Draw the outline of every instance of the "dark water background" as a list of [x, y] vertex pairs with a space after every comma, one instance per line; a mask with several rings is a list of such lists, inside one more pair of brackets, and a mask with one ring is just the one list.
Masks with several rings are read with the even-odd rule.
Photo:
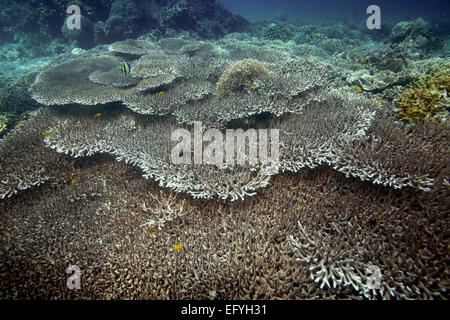
[[315, 1], [307, 0], [274, 0], [270, 1], [264, 0], [219, 0], [223, 5], [234, 13], [239, 14], [249, 19], [254, 19], [266, 17], [272, 17], [278, 13], [282, 13], [291, 18], [297, 18], [301, 17], [308, 18], [324, 19], [323, 22], [326, 23], [325, 15], [326, 16], [344, 20], [363, 19], [368, 16], [365, 11], [369, 5], [377, 5], [380, 7], [382, 16], [390, 20], [395, 20], [399, 21], [417, 18], [419, 16], [431, 18], [440, 17], [450, 19], [450, 0], [406, 0], [400, 1], [386, 0], [382, 1], [366, 0], [319, 0]]

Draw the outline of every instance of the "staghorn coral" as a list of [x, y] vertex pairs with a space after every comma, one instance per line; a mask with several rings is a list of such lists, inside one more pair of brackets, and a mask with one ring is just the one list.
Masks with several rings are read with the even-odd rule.
[[395, 123], [393, 114], [387, 108], [379, 111], [366, 137], [352, 143], [345, 143], [337, 148], [335, 155], [334, 168], [348, 175], [356, 176], [364, 180], [370, 180], [376, 183], [391, 186], [395, 188], [402, 188], [408, 186], [417, 188], [426, 191], [430, 191], [434, 188], [440, 188], [450, 175], [448, 161], [450, 148], [448, 142], [450, 132], [447, 123], [433, 124], [429, 121], [409, 128]]
[[[243, 59], [244, 48], [230, 49], [230, 60], [191, 58], [172, 53], [173, 68], [168, 68], [168, 52], [148, 52], [135, 62], [130, 77], [140, 79], [136, 85], [122, 88], [92, 82], [89, 78], [94, 72], [113, 73], [120, 60], [115, 57], [94, 57], [45, 70], [32, 87], [33, 94], [45, 104], [62, 106], [55, 108], [44, 108], [24, 127], [2, 140], [0, 149], [2, 177], [15, 177], [2, 185], [3, 198], [0, 204], [0, 230], [4, 238], [0, 250], [0, 294], [1, 298], [142, 299], [331, 299], [445, 299], [448, 295], [448, 185], [448, 126], [425, 122], [411, 128], [395, 123], [390, 104], [383, 105], [369, 95], [329, 90], [328, 67], [302, 59], [272, 58], [270, 50], [257, 52], [270, 75], [255, 82], [257, 90], [239, 93], [219, 100], [213, 96], [213, 89], [226, 66]], [[174, 128], [190, 128], [190, 124], [200, 120], [223, 130], [248, 121], [247, 127], [280, 129], [280, 157], [283, 173], [270, 177], [261, 174], [258, 166], [175, 166], [169, 159], [171, 147], [170, 135]], [[71, 291], [63, 285], [67, 279], [66, 267], [76, 263], [82, 270], [82, 290]], [[382, 273], [381, 289], [368, 292], [366, 287], [365, 268], [370, 265], [378, 266]], [[47, 182], [30, 192], [24, 191], [13, 197], [21, 180], [35, 177], [34, 167]], [[117, 100], [138, 113], [159, 115], [155, 117], [136, 114], [117, 104], [102, 104]], [[68, 80], [71, 72], [83, 85]], [[146, 69], [159, 76], [146, 75], [140, 68]], [[88, 104], [97, 106], [68, 105], [73, 102]], [[178, 244], [184, 245], [181, 251], [171, 249]]]
[[[312, 234], [305, 229], [299, 221], [298, 226], [300, 231], [298, 238], [290, 235], [288, 239], [296, 256], [296, 261], [309, 265], [310, 277], [316, 283], [320, 283], [320, 290], [325, 287], [332, 288], [336, 288], [339, 286], [351, 286], [357, 291], [364, 291], [365, 285], [363, 282], [364, 267], [356, 264], [354, 258], [362, 248], [358, 247], [337, 248], [329, 247], [331, 242], [335, 246], [337, 245], [332, 242], [329, 235], [324, 232], [318, 232], [318, 234]], [[334, 224], [331, 229], [335, 232], [342, 233], [341, 229]]]
[[[366, 298], [352, 286], [332, 285], [322, 287], [310, 279], [312, 263], [298, 261], [289, 239], [291, 235], [301, 243], [307, 242], [298, 228], [298, 220], [308, 233], [307, 237], [324, 249], [336, 248], [335, 265], [346, 265], [336, 257], [353, 255], [354, 266], [370, 262], [380, 267], [382, 274], [382, 286], [389, 289], [376, 291], [377, 295], [367, 294], [368, 298], [401, 299], [445, 299], [448, 288], [448, 275], [446, 267], [448, 240], [445, 233], [448, 216], [442, 211], [446, 206], [445, 193], [432, 196], [426, 192], [394, 191], [345, 177], [331, 170], [317, 169], [305, 175], [282, 175], [274, 177], [273, 183], [257, 197], [241, 202], [195, 200], [167, 190], [161, 190], [153, 183], [141, 178], [131, 166], [116, 162], [108, 157], [96, 157], [95, 161], [77, 160], [77, 165], [64, 169], [56, 167], [49, 172], [52, 178], [66, 174], [80, 178], [77, 184], [45, 185], [35, 192], [23, 194], [20, 201], [0, 200], [0, 211], [11, 213], [0, 217], [0, 227], [5, 239], [1, 248], [0, 293], [1, 298], [106, 299], [330, 299]], [[67, 280], [66, 267], [71, 264], [79, 265], [83, 273], [81, 290], [70, 290], [61, 284]], [[154, 230], [145, 223], [160, 220], [166, 221], [160, 230]], [[176, 253], [171, 247], [182, 243], [184, 248]], [[319, 242], [317, 237], [321, 234], [328, 242]], [[165, 212], [158, 211], [159, 206], [164, 206]], [[306, 252], [316, 253], [311, 246]], [[33, 154], [28, 154], [26, 158], [32, 160]]]
[[119, 161], [123, 160], [138, 166], [142, 169], [144, 177], [158, 181], [160, 186], [170, 188], [178, 192], [185, 192], [199, 198], [210, 198], [216, 195], [220, 198], [235, 200], [254, 195], [256, 190], [267, 185], [270, 177], [260, 172], [254, 172], [256, 168], [239, 165], [221, 168], [215, 165], [178, 165], [173, 163], [171, 159], [171, 150], [176, 144], [170, 141], [173, 130], [178, 129], [176, 122], [172, 118], [160, 119], [152, 119], [148, 117], [134, 118], [124, 114], [116, 119], [100, 123], [90, 116], [77, 114], [73, 116], [67, 113], [66, 118], [62, 118], [49, 130], [52, 134], [44, 138], [47, 145], [58, 152], [69, 154], [74, 157], [89, 156], [99, 153], [110, 153]]
[[[234, 200], [255, 194], [255, 190], [266, 186], [271, 178], [259, 172], [253, 172], [259, 167], [223, 167], [206, 166], [199, 168], [195, 166], [181, 166], [173, 164], [170, 158], [171, 150], [175, 145], [169, 141], [172, 133], [178, 127], [173, 119], [130, 118], [122, 117], [116, 120], [100, 124], [88, 116], [67, 120], [62, 119], [55, 127], [49, 128], [53, 135], [45, 138], [47, 144], [56, 151], [69, 154], [76, 157], [98, 153], [110, 153], [118, 159], [133, 163], [143, 169], [144, 177], [156, 179], [161, 185], [179, 192], [186, 192], [196, 197], [210, 198], [216, 195], [223, 199], [230, 198]], [[354, 95], [344, 95], [335, 93], [326, 97], [324, 101], [316, 100], [299, 115], [290, 115], [270, 123], [268, 127], [281, 130], [281, 145], [280, 164], [282, 170], [296, 171], [305, 167], [313, 168], [324, 163], [333, 164], [334, 144], [350, 142], [362, 137], [370, 124], [373, 117], [374, 102]], [[169, 93], [169, 99], [173, 100], [172, 95], [181, 100], [182, 96]], [[135, 121], [144, 121], [145, 125], [136, 127]], [[330, 108], [338, 108], [340, 112], [330, 112]], [[154, 142], [150, 147], [148, 141]], [[362, 104], [356, 108], [357, 103]]]
[[281, 159], [281, 169], [296, 172], [304, 168], [313, 168], [323, 164], [334, 166], [336, 162], [335, 153], [339, 143], [352, 143], [363, 137], [370, 126], [376, 113], [378, 103], [375, 99], [370, 99], [349, 93], [335, 91], [324, 95], [324, 99], [318, 99], [305, 106], [300, 114], [291, 115], [289, 114], [273, 121], [270, 127], [279, 128], [281, 133], [280, 141]]
[[[50, 179], [47, 172], [50, 168], [60, 166], [61, 163], [55, 155], [49, 154], [42, 148], [43, 144], [43, 138], [42, 134], [47, 129], [49, 125], [53, 124], [51, 115], [49, 112], [40, 109], [32, 114], [25, 124], [16, 127], [3, 138], [0, 142], [0, 169], [1, 173], [0, 190], [0, 199], [8, 198], [24, 190], [41, 185]], [[27, 157], [33, 153], [33, 161], [28, 163], [24, 162]]]

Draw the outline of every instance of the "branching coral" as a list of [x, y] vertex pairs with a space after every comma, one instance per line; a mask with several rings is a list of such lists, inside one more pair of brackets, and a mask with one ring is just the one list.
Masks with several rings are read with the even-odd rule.
[[[312, 168], [325, 164], [345, 174], [395, 188], [412, 187], [427, 191], [448, 181], [448, 171], [445, 159], [448, 150], [437, 147], [445, 140], [445, 123], [436, 135], [440, 141], [429, 141], [429, 129], [411, 129], [419, 136], [413, 136], [405, 129], [399, 128], [389, 116], [383, 116], [391, 105], [382, 106], [379, 101], [360, 94], [351, 94], [339, 89], [329, 92], [330, 76], [327, 66], [305, 59], [295, 59], [284, 57], [276, 63], [263, 63], [253, 59], [240, 59], [232, 65], [230, 60], [222, 59], [192, 57], [188, 58], [176, 51], [169, 56], [160, 50], [158, 54], [144, 55], [135, 62], [130, 75], [119, 74], [120, 59], [108, 56], [93, 57], [64, 64], [40, 73], [31, 89], [36, 100], [47, 105], [77, 103], [91, 105], [119, 101], [134, 112], [145, 115], [174, 115], [178, 124], [189, 125], [201, 120], [207, 127], [225, 128], [233, 120], [241, 120], [266, 113], [279, 117], [270, 123], [265, 122], [255, 123], [256, 126], [267, 126], [281, 130], [281, 170], [296, 171], [306, 167]], [[259, 177], [254, 185], [249, 182], [253, 179], [244, 174], [246, 181], [254, 186], [238, 192], [219, 186], [215, 192], [211, 185], [195, 187], [190, 177], [186, 185], [174, 175], [168, 180], [174, 189], [209, 198], [215, 194], [236, 199], [266, 184], [268, 179]], [[120, 147], [110, 145], [110, 140], [99, 149], [93, 149], [81, 141], [67, 143], [63, 140], [57, 142], [54, 137], [49, 137], [52, 146], [64, 151], [80, 147], [96, 152], [114, 150], [127, 160], [135, 151], [122, 153], [123, 141]], [[445, 76], [438, 76], [439, 84], [430, 80], [430, 87], [446, 90], [447, 83], [441, 84]], [[161, 178], [168, 173], [161, 171], [153, 175], [153, 169], [144, 169], [147, 176]], [[423, 157], [419, 165], [414, 155], [432, 151], [434, 158]], [[140, 168], [145, 168], [147, 159], [138, 161]], [[164, 130], [175, 127], [175, 123], [169, 125]], [[222, 74], [221, 70], [226, 66], [230, 66]], [[73, 130], [71, 125], [63, 130]], [[120, 125], [113, 121], [112, 127]]]
[[430, 75], [424, 77], [415, 82], [412, 87], [402, 93], [396, 102], [399, 107], [398, 114], [399, 119], [409, 122], [417, 122], [426, 119], [446, 119], [448, 111], [450, 108], [450, 99], [448, 95], [450, 90], [450, 65], [447, 64], [438, 69], [432, 71]]
[[[88, 156], [98, 153], [108, 153], [114, 155], [117, 160], [133, 164], [143, 169], [143, 177], [155, 179], [161, 186], [170, 188], [178, 192], [185, 192], [199, 198], [210, 198], [216, 195], [220, 198], [235, 200], [254, 195], [256, 190], [267, 185], [270, 177], [260, 172], [256, 172], [257, 167], [244, 165], [228, 166], [221, 168], [215, 165], [204, 165], [200, 166], [192, 164], [177, 165], [172, 162], [171, 155], [172, 148], [176, 145], [171, 140], [172, 132], [179, 127], [173, 119], [153, 119], [145, 117], [135, 119], [125, 115], [115, 120], [100, 123], [91, 117], [78, 115], [74, 117], [66, 115], [71, 120], [62, 118], [55, 126], [48, 129], [53, 133], [45, 138], [46, 143], [52, 148], [61, 153], [69, 154], [75, 157]], [[139, 125], [135, 123], [139, 120]]]
[[[49, 179], [47, 172], [52, 165], [56, 167], [61, 164], [54, 155], [49, 155], [42, 149], [43, 143], [42, 138], [42, 134], [52, 122], [51, 114], [43, 110], [39, 110], [32, 115], [25, 125], [18, 126], [14, 129], [4, 138], [0, 142], [0, 170], [1, 174], [0, 189], [0, 199], [8, 198], [20, 191], [28, 189], [32, 187], [41, 185]], [[33, 161], [27, 162], [31, 154]]]
[[[446, 298], [448, 283], [447, 191], [449, 184], [448, 149], [448, 125], [423, 122], [411, 128], [395, 122], [391, 106], [367, 95], [330, 89], [329, 67], [303, 59], [292, 59], [282, 54], [274, 58], [270, 49], [252, 52], [268, 73], [252, 81], [255, 88], [247, 92], [245, 82], [221, 99], [214, 97], [214, 89], [225, 69], [249, 55], [248, 48], [227, 48], [231, 52], [227, 59], [217, 59], [209, 55], [187, 57], [178, 50], [152, 49], [131, 63], [133, 71], [124, 79], [138, 82], [123, 87], [117, 71], [122, 61], [114, 56], [91, 57], [47, 69], [39, 75], [31, 89], [34, 97], [43, 104], [61, 106], [57, 108], [44, 108], [24, 126], [14, 131], [0, 142], [1, 191], [0, 223], [5, 245], [0, 249], [0, 297], [204, 299], [210, 297], [222, 299], [367, 298]], [[170, 139], [175, 129], [192, 129], [192, 123], [203, 120], [206, 128], [219, 128], [220, 132], [241, 124], [257, 129], [280, 129], [280, 170], [286, 172], [271, 176], [263, 173], [259, 164], [214, 165], [174, 164], [171, 157], [175, 142]], [[68, 264], [79, 264], [83, 271], [83, 289], [72, 291], [61, 285]], [[382, 274], [380, 289], [367, 290], [366, 267], [378, 266]], [[41, 187], [9, 199], [12, 194], [35, 184]], [[192, 145], [186, 155], [196, 154]], [[183, 250], [172, 249], [181, 243]]]
[[[299, 233], [299, 237], [293, 237], [291, 234], [288, 239], [296, 256], [296, 261], [305, 263], [309, 266], [310, 276], [313, 281], [320, 284], [320, 289], [342, 286], [351, 286], [357, 291], [364, 291], [365, 285], [362, 277], [364, 269], [353, 259], [361, 249], [356, 247], [349, 250], [341, 248], [329, 248], [330, 236], [322, 232], [312, 235], [298, 221]], [[334, 229], [335, 232], [341, 232], [337, 229]]]
[[397, 188], [402, 188], [408, 186], [417, 188], [428, 192], [433, 188], [440, 188], [450, 175], [448, 160], [450, 149], [448, 141], [450, 132], [447, 123], [435, 124], [427, 121], [410, 128], [395, 123], [392, 115], [386, 110], [380, 110], [366, 137], [352, 143], [345, 143], [336, 148], [334, 158], [335, 168], [347, 175], [351, 175], [380, 184]]
[[[197, 120], [212, 124], [222, 124], [234, 119], [244, 118], [259, 113], [268, 112], [278, 115], [288, 112], [299, 112], [302, 106], [322, 97], [320, 91], [329, 85], [329, 74], [325, 66], [303, 59], [296, 61], [282, 58], [276, 64], [263, 64], [253, 59], [241, 59], [223, 73], [223, 69], [231, 65], [232, 61], [213, 57], [203, 58], [195, 56], [190, 58], [174, 53], [170, 57], [160, 50], [155, 54], [146, 54], [131, 63], [131, 72], [128, 76], [120, 72], [121, 59], [110, 56], [92, 57], [65, 63], [43, 72], [38, 77], [30, 89], [34, 99], [45, 105], [61, 105], [75, 103], [87, 105], [102, 104], [119, 101], [137, 113], [155, 115], [174, 114], [180, 123], [192, 123]], [[214, 86], [216, 86], [216, 95], [212, 95]]]

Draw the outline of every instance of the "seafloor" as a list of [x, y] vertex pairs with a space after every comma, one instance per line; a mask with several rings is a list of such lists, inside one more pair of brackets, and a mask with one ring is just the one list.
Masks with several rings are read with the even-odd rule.
[[[9, 83], [2, 92], [3, 137], [0, 143], [0, 228], [1, 232], [0, 297], [6, 299], [330, 299], [446, 299], [449, 286], [449, 132], [448, 121], [450, 77], [449, 41], [432, 39], [422, 20], [415, 20], [402, 40], [391, 34], [391, 43], [375, 40], [342, 25], [297, 27], [296, 31], [281, 23], [260, 24], [261, 34], [232, 33], [219, 40], [197, 40], [177, 37], [153, 39], [144, 36], [86, 50], [77, 48], [63, 54], [29, 59], [26, 72], [10, 61]], [[263, 174], [258, 165], [176, 165], [170, 162], [171, 132], [178, 128], [190, 129], [199, 120], [206, 129], [280, 129], [280, 173], [273, 175]], [[81, 289], [69, 290], [67, 267], [75, 264], [81, 271]], [[380, 271], [380, 285], [374, 288], [370, 277], [374, 268]], [[423, 27], [424, 34], [413, 33], [413, 24]], [[129, 73], [122, 71], [124, 61], [132, 68]]]

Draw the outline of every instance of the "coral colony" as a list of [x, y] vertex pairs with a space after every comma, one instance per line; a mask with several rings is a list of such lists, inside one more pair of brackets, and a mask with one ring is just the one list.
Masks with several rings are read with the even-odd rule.
[[[448, 195], [450, 184], [450, 132], [448, 123], [450, 66], [445, 42], [424, 18], [391, 22], [389, 29], [375, 27], [379, 8], [372, 8], [373, 29], [352, 21], [321, 24], [313, 20], [297, 21], [281, 16], [253, 23], [234, 15], [213, 1], [142, 1], [117, 1], [81, 2], [80, 28], [67, 28], [67, 16], [60, 16], [41, 3], [39, 35], [17, 25], [23, 44], [14, 43], [6, 26], [0, 56], [12, 69], [0, 83], [0, 227], [2, 235], [0, 274], [1, 298], [95, 299], [440, 299], [448, 296]], [[188, 306], [184, 313], [212, 315], [217, 310]], [[19, 57], [29, 70], [24, 74], [15, 62]], [[41, 37], [46, 49], [32, 42]]]

